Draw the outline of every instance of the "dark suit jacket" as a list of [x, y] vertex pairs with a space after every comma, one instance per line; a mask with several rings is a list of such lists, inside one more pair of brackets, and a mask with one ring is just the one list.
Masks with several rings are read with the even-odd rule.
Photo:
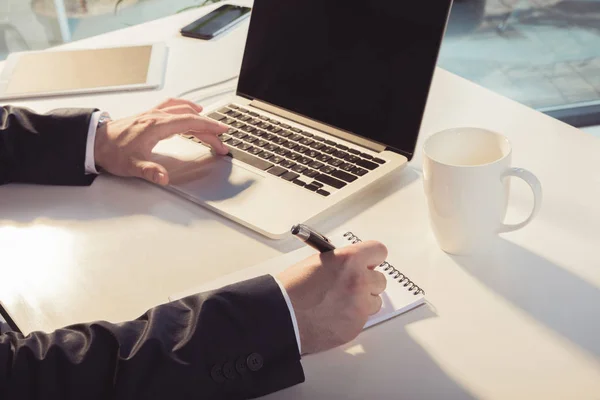
[[[0, 360], [0, 399], [162, 399], [233, 399], [259, 396], [303, 382], [304, 376], [289, 310], [277, 283], [269, 275], [155, 307], [136, 320], [118, 324], [103, 322], [74, 325], [49, 334], [36, 332], [25, 337], [0, 327]], [[92, 110], [62, 110], [43, 116], [21, 109], [0, 107], [0, 183], [19, 182], [70, 185], [89, 185], [94, 178], [84, 173], [84, 160], [87, 132]]]

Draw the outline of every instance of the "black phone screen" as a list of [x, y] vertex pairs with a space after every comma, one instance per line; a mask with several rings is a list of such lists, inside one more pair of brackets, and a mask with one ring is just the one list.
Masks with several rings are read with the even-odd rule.
[[212, 38], [250, 13], [251, 9], [247, 7], [228, 5], [224, 5], [206, 15], [183, 28], [181, 31], [182, 34], [189, 36], [204, 38]]

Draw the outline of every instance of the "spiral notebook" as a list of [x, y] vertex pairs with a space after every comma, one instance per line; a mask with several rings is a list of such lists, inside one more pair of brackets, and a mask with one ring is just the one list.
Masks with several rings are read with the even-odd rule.
[[[404, 272], [395, 267], [391, 261], [386, 261], [374, 269], [381, 272], [386, 276], [388, 281], [386, 291], [381, 295], [383, 302], [381, 310], [376, 314], [370, 317], [366, 324], [364, 329], [411, 310], [425, 302], [425, 293], [422, 287], [409, 278]], [[187, 296], [219, 288], [226, 285], [268, 274], [275, 276], [288, 267], [315, 253], [315, 249], [305, 246], [305, 247], [254, 266], [221, 277], [206, 284], [169, 296], [170, 302]], [[362, 240], [350, 230], [343, 229], [327, 236], [336, 247], [343, 247], [360, 242]]]

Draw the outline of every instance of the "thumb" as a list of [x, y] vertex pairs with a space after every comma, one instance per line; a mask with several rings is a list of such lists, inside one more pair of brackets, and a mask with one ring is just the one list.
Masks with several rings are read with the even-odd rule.
[[138, 160], [134, 162], [134, 175], [138, 177], [142, 178], [150, 182], [163, 186], [167, 185], [169, 181], [168, 171], [161, 165], [154, 162], [148, 161]]

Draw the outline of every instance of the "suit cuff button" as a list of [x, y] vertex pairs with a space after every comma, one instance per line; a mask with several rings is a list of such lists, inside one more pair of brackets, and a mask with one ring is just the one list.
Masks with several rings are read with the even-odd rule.
[[253, 353], [248, 356], [246, 360], [247, 364], [249, 370], [255, 372], [259, 370], [263, 367], [264, 363], [263, 357], [258, 353]]
[[212, 367], [211, 372], [211, 376], [214, 381], [218, 383], [223, 383], [226, 379], [223, 373], [223, 369], [221, 365], [216, 365]]

